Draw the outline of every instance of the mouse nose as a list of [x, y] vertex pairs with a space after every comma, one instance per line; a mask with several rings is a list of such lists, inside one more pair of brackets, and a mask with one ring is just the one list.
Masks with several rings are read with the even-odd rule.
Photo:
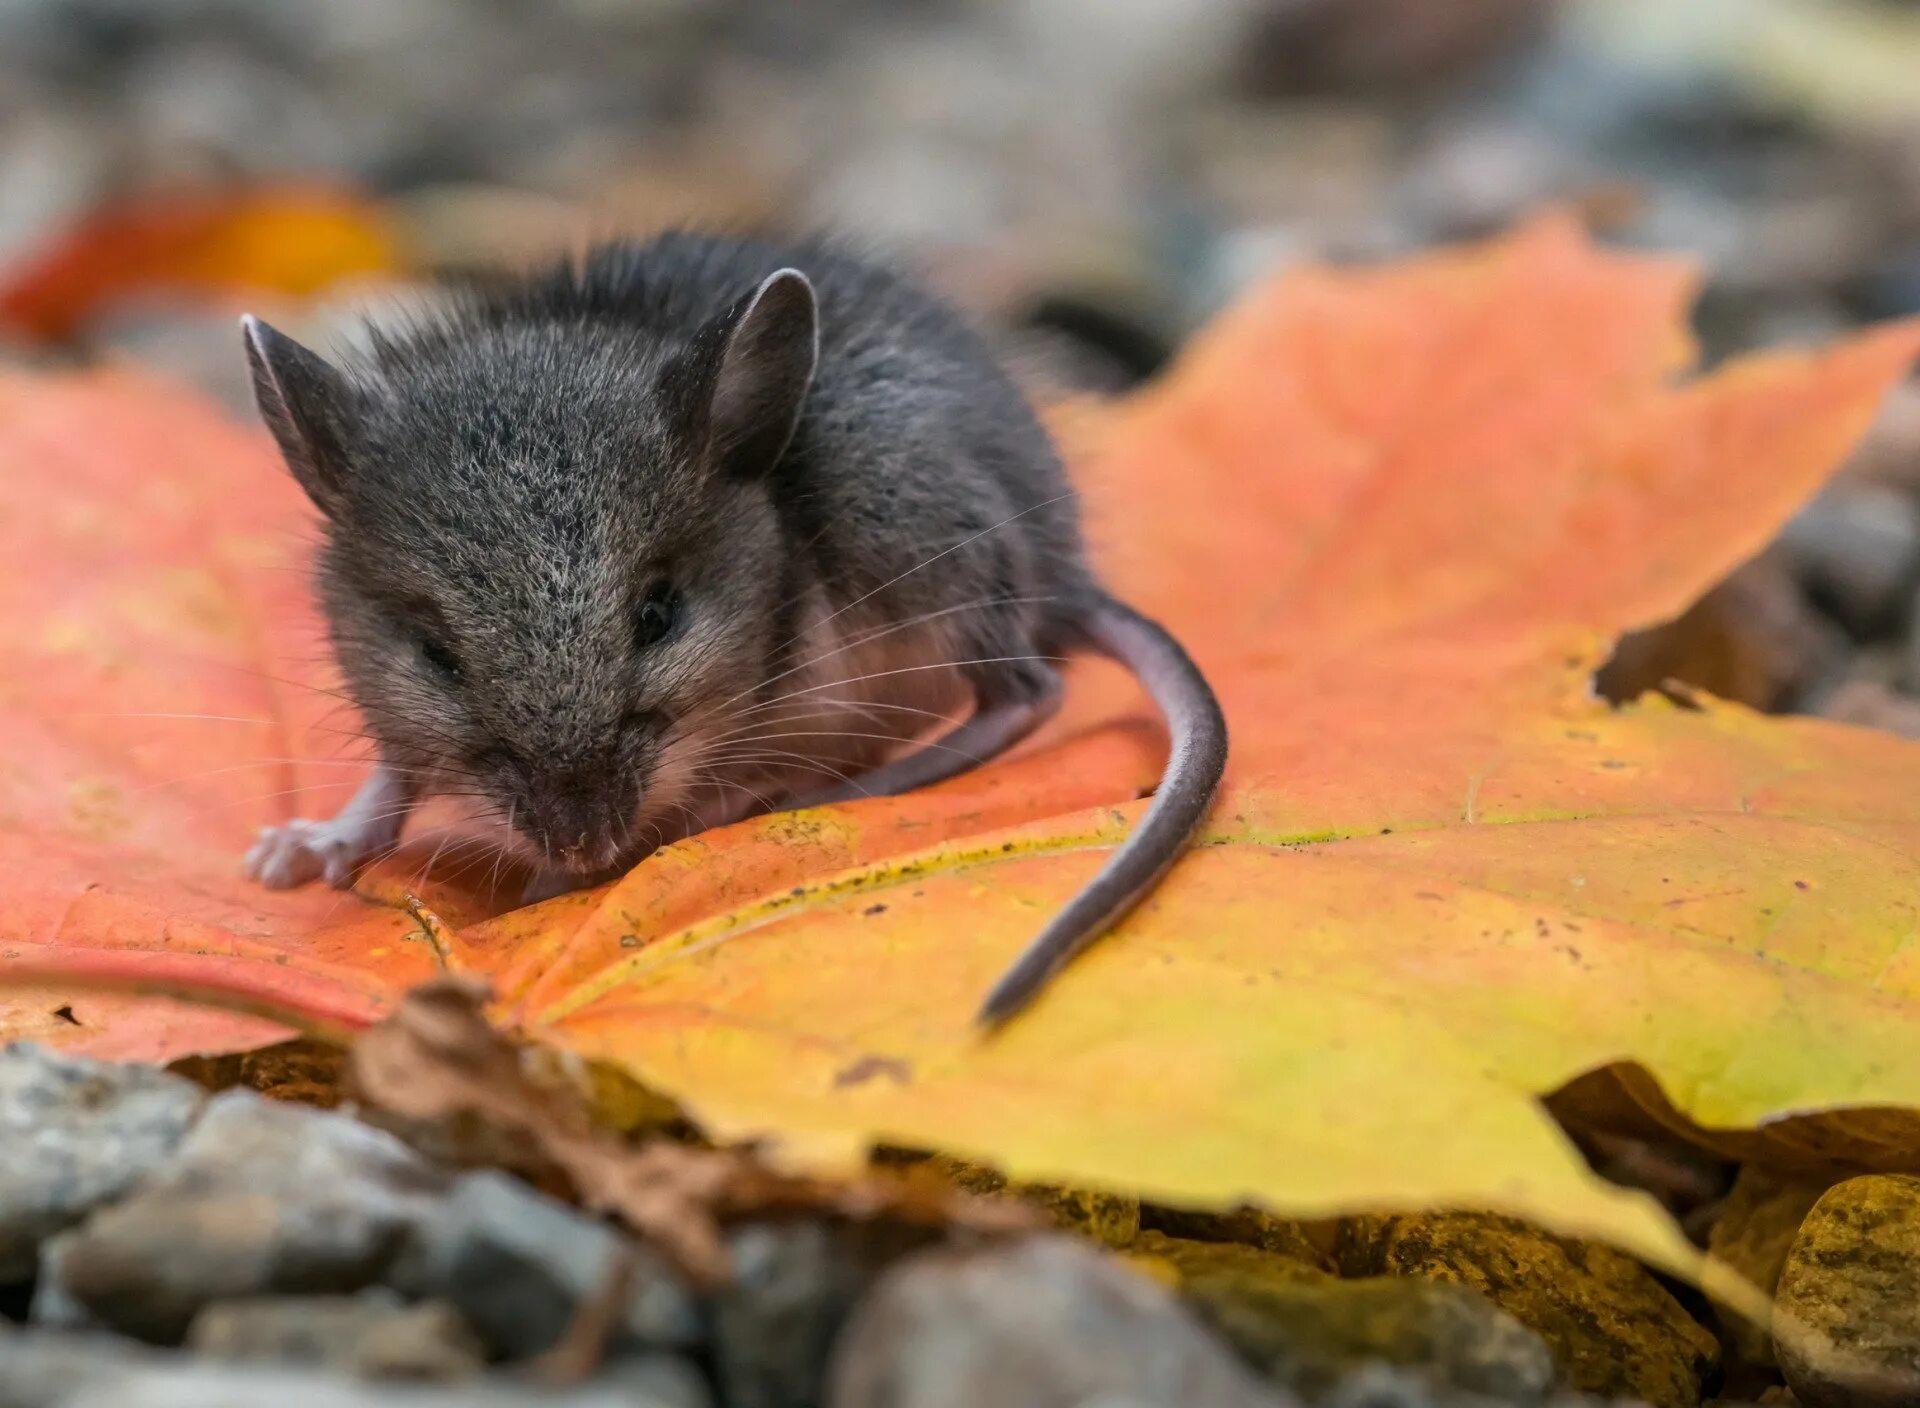
[[554, 770], [544, 781], [541, 799], [531, 808], [536, 837], [559, 865], [574, 871], [600, 870], [614, 863], [630, 837], [631, 815], [637, 803], [637, 789], [630, 778], [623, 776], [609, 761]]

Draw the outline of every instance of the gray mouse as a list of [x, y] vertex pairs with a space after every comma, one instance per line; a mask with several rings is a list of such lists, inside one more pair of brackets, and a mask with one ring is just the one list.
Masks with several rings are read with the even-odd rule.
[[954, 776], [1017, 744], [1058, 708], [1062, 656], [1090, 649], [1130, 666], [1165, 713], [1173, 742], [1165, 776], [1137, 828], [1001, 977], [979, 1011], [983, 1023], [1001, 1022], [1155, 885], [1205, 816], [1226, 764], [1226, 721], [1206, 679], [1168, 631], [1105, 592], [1084, 559], [1076, 499], [1046, 431], [986, 346], [957, 313], [909, 280], [828, 244], [794, 245], [683, 232], [606, 247], [538, 274], [468, 281], [404, 325], [372, 329], [366, 355], [339, 367], [253, 317], [242, 324], [259, 410], [324, 524], [316, 578], [335, 654], [381, 761], [336, 817], [267, 828], [246, 857], [248, 874], [269, 887], [351, 882], [358, 867], [396, 845], [410, 807], [431, 794], [474, 797], [539, 861], [528, 899], [616, 875], [662, 844], [762, 812], [907, 791]]

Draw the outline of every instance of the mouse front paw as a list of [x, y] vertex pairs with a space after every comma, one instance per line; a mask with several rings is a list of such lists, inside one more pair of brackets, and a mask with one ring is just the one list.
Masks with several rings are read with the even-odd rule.
[[336, 888], [350, 887], [356, 868], [367, 857], [362, 837], [355, 831], [332, 823], [296, 819], [281, 825], [265, 828], [244, 858], [245, 874], [269, 889], [290, 889], [320, 878]]

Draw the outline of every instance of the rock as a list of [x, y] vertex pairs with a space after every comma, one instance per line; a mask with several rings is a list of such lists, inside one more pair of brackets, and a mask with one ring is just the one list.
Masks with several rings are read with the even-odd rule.
[[[1187, 185], [1232, 228], [1278, 224], [1335, 235], [1378, 219], [1389, 201], [1403, 137], [1386, 114], [1371, 106], [1303, 102], [1251, 105], [1232, 98], [1210, 102], [1180, 119], [1174, 158], [1182, 162]], [[1285, 132], [1286, 141], [1275, 141], [1276, 132]]]
[[[244, 363], [236, 370], [232, 354], [233, 318], [226, 309], [201, 309], [185, 299], [133, 297], [113, 305], [88, 321], [84, 333], [89, 350], [99, 356], [146, 366], [176, 368], [179, 380], [212, 398], [236, 415], [246, 414], [252, 393], [249, 374]], [[337, 1104], [337, 1097], [324, 1103]]]
[[698, 1337], [699, 1327], [692, 1295], [657, 1256], [633, 1245], [610, 1227], [505, 1175], [485, 1171], [460, 1177], [450, 1194], [416, 1221], [386, 1280], [409, 1297], [442, 1299], [456, 1308], [495, 1354], [513, 1360], [540, 1354], [560, 1341], [580, 1304], [600, 1293], [623, 1246], [638, 1259], [625, 1312], [616, 1323], [609, 1346], [616, 1351], [690, 1345]]
[[1111, 1247], [1125, 1247], [1140, 1231], [1141, 1207], [1137, 1196], [1046, 1184], [1012, 1182], [993, 1168], [945, 1155], [936, 1155], [923, 1165], [927, 1172], [966, 1192], [981, 1195], [1009, 1195], [1031, 1205], [1061, 1230], [1075, 1232]]
[[1863, 320], [1872, 321], [1910, 317], [1920, 312], [1920, 244], [1910, 243], [1884, 255], [1860, 273], [1853, 285], [1851, 303], [1853, 309]]
[[1851, 679], [1822, 701], [1818, 712], [1822, 717], [1849, 724], [1886, 731], [1905, 738], [1920, 739], [1920, 700], [1871, 679]]
[[0, 210], [0, 266], [12, 267], [56, 237], [61, 228], [77, 219], [106, 186], [108, 136], [79, 104], [70, 112], [51, 105], [39, 110], [0, 116], [0, 186], [9, 196]]
[[1578, 154], [1538, 129], [1524, 124], [1468, 121], [1444, 128], [1412, 159], [1396, 194], [1406, 219], [1438, 238], [1479, 237], [1513, 224], [1543, 204], [1568, 200], [1599, 177]]
[[126, 130], [151, 179], [186, 182], [235, 165], [254, 172], [344, 168], [352, 158], [346, 139], [356, 123], [347, 113], [337, 119], [320, 104], [300, 76], [252, 57], [242, 45], [219, 38], [167, 45], [129, 63], [117, 96]]
[[[1205, 1213], [1155, 1206], [1142, 1208], [1142, 1229], [1161, 1233], [1170, 1239], [1241, 1244], [1281, 1254], [1293, 1260], [1323, 1270], [1333, 1270], [1329, 1249], [1338, 1236], [1332, 1224], [1311, 1225], [1286, 1219], [1250, 1206], [1225, 1213]], [[1326, 1247], [1315, 1239], [1316, 1226], [1327, 1229]]]
[[1773, 1324], [1776, 1353], [1788, 1384], [1805, 1408], [1886, 1408], [1920, 1402], [1920, 1176], [1874, 1175], [1847, 1180], [1826, 1191], [1808, 1214], [1790, 1248], [1778, 1284]]
[[216, 1096], [167, 1163], [126, 1202], [101, 1210], [60, 1240], [56, 1275], [43, 1279], [47, 1297], [69, 1299], [106, 1325], [157, 1343], [177, 1343], [200, 1308], [214, 1301], [277, 1293], [335, 1293], [356, 1291], [377, 1281], [444, 1186], [444, 1176], [391, 1136], [345, 1116], [277, 1103], [238, 1091]]
[[484, 1348], [454, 1307], [436, 1301], [407, 1306], [389, 1293], [374, 1292], [348, 1297], [277, 1297], [218, 1302], [204, 1307], [194, 1318], [187, 1336], [188, 1348], [225, 1360], [265, 1360], [321, 1367], [366, 1377], [447, 1380], [471, 1378], [484, 1368]]
[[1537, 26], [1546, 8], [1544, 0], [1297, 0], [1250, 7], [1260, 21], [1246, 41], [1245, 80], [1259, 93], [1377, 88], [1399, 94], [1411, 88], [1459, 79], [1520, 43]]
[[1920, 507], [1904, 492], [1884, 485], [1841, 485], [1821, 494], [1789, 523], [1779, 539], [1795, 572], [1813, 599], [1862, 640], [1887, 630], [1906, 606], [1920, 568]]
[[[1493, 1398], [1485, 1395], [1437, 1387], [1428, 1376], [1385, 1364], [1371, 1364], [1354, 1371], [1314, 1402], [1316, 1408], [1512, 1408], [1517, 1401], [1535, 1408], [1643, 1408], [1643, 1405], [1604, 1400], [1587, 1395], [1562, 1392], [1519, 1400]], [[1746, 1408], [1736, 1404], [1715, 1404], [1712, 1408]]]
[[852, 1319], [834, 1353], [825, 1402], [832, 1408], [1077, 1408], [1091, 1401], [1178, 1405], [1188, 1408], [1282, 1408], [1294, 1399], [1263, 1387], [1159, 1286], [1077, 1242], [1059, 1237], [1039, 1237], [977, 1251], [934, 1250], [909, 1258], [883, 1276]]
[[[1777, 1173], [1751, 1163], [1741, 1169], [1708, 1235], [1709, 1254], [1770, 1296], [1776, 1289], [1789, 1249], [1805, 1218], [1831, 1180]], [[1772, 1365], [1775, 1359], [1769, 1334], [1739, 1316], [1727, 1315], [1722, 1324], [1722, 1338], [1746, 1360], [1757, 1365]]]
[[620, 1354], [603, 1362], [591, 1377], [594, 1386], [620, 1390], [630, 1396], [628, 1401], [653, 1408], [709, 1408], [713, 1400], [706, 1377], [685, 1358], [665, 1353]]
[[43, 1328], [66, 1330], [100, 1330], [107, 1327], [67, 1292], [64, 1264], [66, 1250], [74, 1235], [69, 1231], [42, 1244], [38, 1276], [33, 1284], [27, 1319], [30, 1323]]
[[187, 1363], [151, 1368], [115, 1379], [57, 1402], [59, 1408], [238, 1408], [444, 1408], [679, 1408], [675, 1404], [636, 1397], [621, 1386], [588, 1385], [564, 1389], [506, 1381], [481, 1385], [395, 1388], [391, 1385], [325, 1377], [313, 1373], [256, 1367]]
[[16, 1328], [0, 1323], [0, 1408], [56, 1408], [97, 1381], [108, 1379], [150, 1364], [165, 1364], [166, 1356], [113, 1335]]
[[204, 1103], [204, 1094], [189, 1082], [147, 1068], [81, 1060], [23, 1043], [0, 1048], [0, 1139], [8, 1153], [0, 1163], [0, 1284], [31, 1280], [40, 1244], [96, 1208], [124, 1197], [171, 1155]]
[[1910, 493], [1920, 491], [1920, 378], [1911, 377], [1895, 386], [1883, 402], [1870, 429], [1835, 482], [1884, 485]]
[[411, 1385], [360, 1381], [307, 1366], [234, 1364], [162, 1352], [112, 1336], [0, 1328], [0, 1408], [290, 1408], [710, 1408], [711, 1399], [691, 1365], [650, 1362], [643, 1373], [626, 1363], [612, 1363], [587, 1383], [570, 1389], [501, 1376], [451, 1386]]
[[1152, 1267], [1156, 1263], [1165, 1268], [1169, 1278], [1183, 1285], [1206, 1279], [1229, 1279], [1256, 1285], [1293, 1284], [1326, 1280], [1326, 1271], [1316, 1250], [1292, 1248], [1276, 1251], [1254, 1246], [1177, 1237], [1151, 1231], [1141, 1233], [1128, 1250], [1130, 1258]]
[[751, 1224], [734, 1230], [729, 1239], [733, 1278], [714, 1298], [713, 1334], [716, 1377], [721, 1397], [731, 1408], [810, 1408], [819, 1401], [819, 1392], [836, 1339], [853, 1307], [888, 1263], [925, 1243], [925, 1232], [882, 1225], [840, 1225], [806, 1222]]
[[1507, 1400], [1531, 1400], [1544, 1394], [1554, 1383], [1554, 1361], [1541, 1339], [1476, 1291], [1454, 1283], [1409, 1277], [1370, 1277], [1342, 1281], [1287, 1258], [1245, 1247], [1175, 1241], [1146, 1234], [1137, 1249], [1176, 1268], [1181, 1292], [1245, 1359], [1282, 1386], [1315, 1401], [1360, 1367], [1374, 1362], [1414, 1370], [1430, 1387], [1483, 1394]]
[[1623, 1254], [1603, 1246], [1550, 1236], [1514, 1219], [1484, 1214], [1453, 1213], [1352, 1219], [1347, 1225], [1342, 1267], [1348, 1274], [1416, 1276], [1461, 1284], [1478, 1291], [1547, 1342], [1565, 1386], [1594, 1395], [1643, 1399], [1657, 1408], [1691, 1408], [1700, 1402], [1704, 1381], [1718, 1368], [1719, 1344], [1646, 1269]]

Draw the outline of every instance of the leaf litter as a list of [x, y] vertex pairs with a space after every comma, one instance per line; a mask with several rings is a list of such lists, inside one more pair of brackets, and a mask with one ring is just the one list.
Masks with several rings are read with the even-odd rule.
[[[0, 467], [50, 511], [0, 517], [0, 544], [23, 569], [0, 586], [6, 672], [0, 727], [16, 759], [0, 813], [0, 862], [21, 879], [0, 915], [0, 962], [41, 973], [82, 965], [140, 984], [216, 982], [362, 1026], [394, 1012], [403, 992], [449, 973], [489, 979], [493, 1019], [525, 1038], [627, 1070], [680, 1103], [706, 1132], [799, 1175], [849, 1175], [880, 1145], [948, 1149], [1028, 1180], [1122, 1189], [1182, 1207], [1261, 1205], [1308, 1216], [1362, 1207], [1497, 1207], [1691, 1271], [1698, 1260], [1653, 1204], [1597, 1180], [1539, 1103], [1582, 1072], [1632, 1062], [1693, 1125], [1739, 1132], [1816, 1109], [1920, 1106], [1914, 899], [1920, 867], [1920, 754], [1899, 739], [1815, 721], [1766, 719], [1706, 697], [1607, 708], [1589, 683], [1619, 633], [1671, 616], [1763, 543], [1837, 464], [1920, 345], [1914, 327], [1887, 327], [1823, 352], [1764, 355], [1687, 382], [1689, 270], [1675, 261], [1597, 251], [1567, 221], [1549, 218], [1493, 243], [1360, 272], [1297, 271], [1230, 310], [1161, 383], [1118, 405], [1070, 410], [1059, 421], [1107, 575], [1182, 635], [1219, 685], [1236, 733], [1234, 768], [1208, 833], [1158, 894], [1005, 1034], [981, 1042], [965, 1019], [992, 974], [1121, 834], [1159, 769], [1161, 744], [1131, 683], [1098, 661], [1075, 666], [1063, 716], [1021, 754], [925, 793], [734, 826], [661, 851], [615, 886], [505, 913], [483, 865], [438, 867], [431, 835], [361, 879], [359, 897], [251, 890], [234, 865], [250, 829], [351, 785], [290, 543], [302, 518], [263, 441], [169, 390], [119, 377], [0, 379]], [[209, 1015], [59, 985], [0, 1005], [0, 1024], [95, 1053], [149, 1059], [263, 1043], [278, 1031], [257, 1016]], [[404, 910], [412, 892], [446, 921], [432, 930]]]

